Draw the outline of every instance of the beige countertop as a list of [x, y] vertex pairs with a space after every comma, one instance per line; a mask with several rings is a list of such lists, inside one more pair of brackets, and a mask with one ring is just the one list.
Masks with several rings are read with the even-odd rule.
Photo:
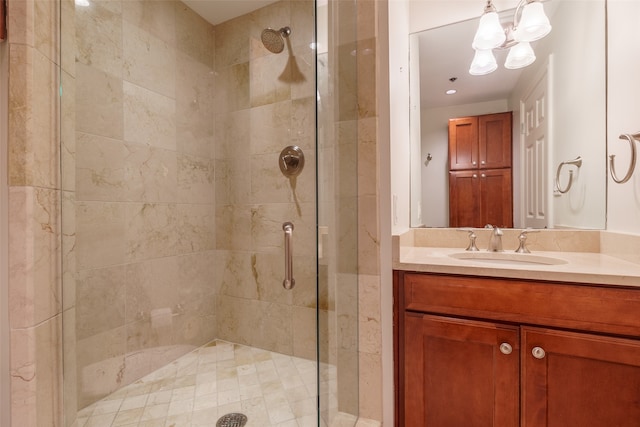
[[[423, 272], [511, 278], [542, 280], [636, 287], [640, 288], [640, 265], [612, 256], [599, 253], [582, 252], [532, 251], [531, 255], [543, 256], [566, 261], [566, 263], [553, 265], [526, 264], [528, 265], [503, 264], [499, 262], [488, 262], [469, 259], [457, 259], [449, 255], [465, 253], [464, 249], [456, 248], [425, 247], [415, 246], [398, 246], [393, 265], [393, 269], [400, 270]], [[518, 257], [513, 251], [504, 251]]]

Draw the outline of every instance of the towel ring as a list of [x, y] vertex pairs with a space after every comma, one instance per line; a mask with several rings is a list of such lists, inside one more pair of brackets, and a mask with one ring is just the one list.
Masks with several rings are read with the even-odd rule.
[[569, 180], [565, 189], [564, 190], [560, 188], [560, 175], [563, 165], [571, 165], [575, 166], [579, 169], [582, 164], [582, 159], [579, 155], [576, 159], [568, 161], [564, 161], [559, 164], [557, 169], [555, 181], [555, 185], [556, 189], [559, 193], [563, 194], [569, 191], [572, 185], [573, 179], [573, 170], [569, 170]]
[[621, 179], [618, 178], [615, 171], [614, 162], [615, 155], [610, 155], [609, 166], [611, 173], [612, 179], [617, 183], [621, 184], [627, 182], [631, 177], [635, 169], [637, 155], [637, 151], [634, 142], [640, 138], [640, 132], [635, 134], [626, 134], [620, 135], [619, 139], [627, 139], [629, 142], [631, 150], [631, 159], [629, 167], [625, 176]]

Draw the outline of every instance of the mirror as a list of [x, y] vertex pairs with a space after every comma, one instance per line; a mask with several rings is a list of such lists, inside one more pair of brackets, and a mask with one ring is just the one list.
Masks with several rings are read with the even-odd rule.
[[[537, 58], [532, 65], [516, 70], [507, 70], [504, 66], [507, 50], [494, 50], [498, 64], [496, 71], [487, 75], [473, 76], [468, 72], [474, 53], [471, 45], [478, 23], [477, 18], [410, 34], [411, 140], [411, 227], [449, 227], [449, 194], [448, 119], [509, 111], [513, 111], [512, 148], [513, 227], [597, 229], [605, 229], [606, 211], [606, 85], [605, 0], [550, 0], [543, 3], [553, 29], [545, 38], [531, 43]], [[538, 116], [547, 121], [542, 132], [537, 134], [532, 130]], [[500, 12], [502, 22], [513, 22], [514, 9]], [[456, 95], [444, 95], [447, 89], [457, 89]], [[582, 160], [580, 166], [570, 162], [578, 157]], [[478, 17], [482, 12], [482, 2], [478, 2]]]

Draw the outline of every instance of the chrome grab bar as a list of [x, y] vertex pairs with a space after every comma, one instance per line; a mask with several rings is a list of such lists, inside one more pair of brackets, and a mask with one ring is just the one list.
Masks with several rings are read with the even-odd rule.
[[295, 280], [293, 276], [292, 243], [291, 240], [293, 232], [294, 227], [293, 223], [289, 222], [283, 223], [284, 239], [285, 270], [285, 278], [283, 282], [283, 287], [288, 290], [292, 289], [295, 285]]

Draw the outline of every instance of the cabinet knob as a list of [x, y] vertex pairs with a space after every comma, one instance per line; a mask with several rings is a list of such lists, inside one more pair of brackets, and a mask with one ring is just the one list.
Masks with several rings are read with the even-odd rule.
[[478, 163], [476, 161], [472, 161], [472, 165], [476, 166], [475, 165]]
[[543, 359], [546, 355], [546, 353], [544, 349], [540, 347], [534, 347], [532, 350], [532, 354], [534, 358], [539, 359]]
[[483, 174], [481, 174], [481, 178], [486, 178], [486, 176], [483, 172]]
[[473, 174], [472, 177], [473, 178], [477, 178], [477, 174]]
[[484, 165], [487, 163], [485, 161], [481, 161], [481, 164]]
[[513, 349], [511, 345], [507, 343], [501, 343], [499, 348], [500, 348], [501, 353], [508, 355], [512, 353]]

